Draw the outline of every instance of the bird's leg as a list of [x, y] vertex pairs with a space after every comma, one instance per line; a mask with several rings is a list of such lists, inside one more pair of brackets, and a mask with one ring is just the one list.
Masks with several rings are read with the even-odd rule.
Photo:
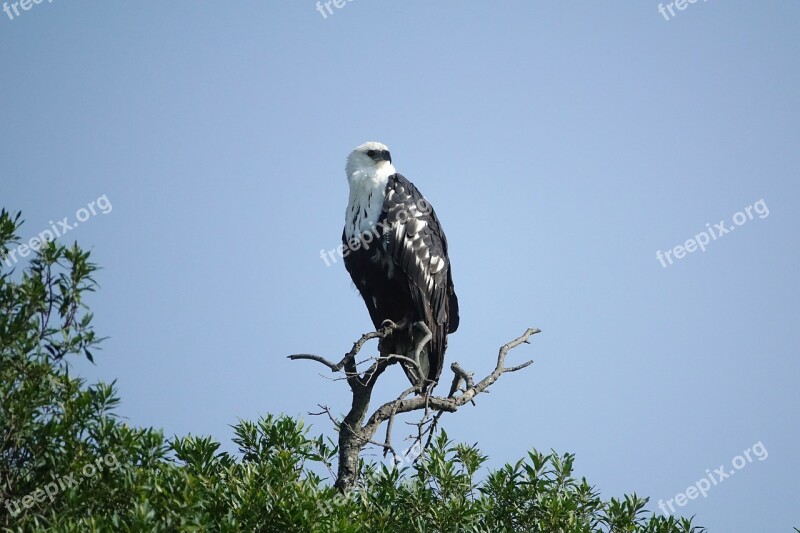
[[432, 333], [428, 327], [424, 322], [420, 321], [414, 324], [413, 326], [423, 331], [423, 336], [417, 340], [414, 352], [414, 357], [418, 364], [420, 363], [420, 355], [422, 351], [428, 343], [432, 338]]
[[412, 325], [423, 332], [423, 336], [416, 341], [416, 345], [414, 349], [414, 360], [418, 367], [414, 370], [419, 372], [417, 386], [421, 392], [425, 390], [426, 386], [427, 376], [421, 375], [422, 371], [421, 356], [422, 351], [432, 338], [432, 333], [428, 327], [424, 322], [420, 321]]

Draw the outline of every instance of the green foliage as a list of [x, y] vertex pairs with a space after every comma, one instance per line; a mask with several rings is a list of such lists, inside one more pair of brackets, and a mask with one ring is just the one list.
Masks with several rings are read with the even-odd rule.
[[[332, 488], [336, 444], [322, 437], [312, 438], [303, 423], [288, 417], [266, 416], [257, 422], [241, 421], [233, 427], [239, 454], [220, 452], [220, 444], [207, 437], [188, 436], [167, 441], [159, 430], [130, 428], [113, 413], [119, 401], [113, 384], [90, 385], [69, 375], [69, 357], [86, 357], [91, 361], [98, 342], [83, 297], [95, 289], [88, 253], [48, 242], [21, 273], [0, 266], [0, 526], [1, 531], [112, 531], [415, 532], [431, 531], [618, 532], [698, 532], [689, 519], [658, 517], [645, 511], [647, 499], [632, 495], [604, 502], [595, 488], [573, 474], [574, 456], [531, 451], [526, 458], [483, 476], [480, 472], [487, 459], [475, 446], [452, 443], [442, 431], [422, 460], [402, 470], [382, 464], [361, 464], [360, 481], [352, 494], [341, 495]], [[20, 217], [0, 212], [0, 252], [15, 242]]]

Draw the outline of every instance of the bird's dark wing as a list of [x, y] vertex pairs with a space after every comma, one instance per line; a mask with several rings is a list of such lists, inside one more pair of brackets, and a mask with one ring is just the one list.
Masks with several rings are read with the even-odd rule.
[[441, 370], [447, 334], [455, 331], [458, 324], [458, 305], [452, 281], [446, 238], [434, 210], [415, 186], [400, 174], [393, 174], [387, 183], [383, 214], [378, 224], [384, 223], [383, 243], [389, 256], [394, 260], [395, 268], [399, 269], [406, 277], [410, 294], [419, 318], [424, 320], [434, 335], [430, 345], [431, 369], [437, 379]]

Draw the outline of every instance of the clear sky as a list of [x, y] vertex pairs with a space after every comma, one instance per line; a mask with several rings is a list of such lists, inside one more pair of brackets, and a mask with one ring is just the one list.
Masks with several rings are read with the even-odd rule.
[[[120, 411], [132, 424], [163, 427], [167, 435], [211, 434], [232, 450], [230, 423], [273, 412], [307, 417], [318, 432], [332, 434], [328, 419], [305, 416], [323, 403], [342, 413], [350, 396], [341, 382], [330, 382], [316, 363], [286, 361], [288, 353], [311, 352], [338, 358], [372, 324], [341, 263], [326, 267], [319, 252], [339, 244], [348, 192], [343, 163], [351, 148], [369, 139], [388, 143], [397, 169], [415, 182], [435, 207], [447, 234], [461, 313], [460, 330], [451, 337], [447, 357], [482, 375], [492, 369], [498, 347], [531, 326], [544, 331], [511, 355], [508, 362], [537, 361], [522, 373], [505, 376], [479, 403], [443, 420], [455, 440], [478, 443], [495, 466], [523, 457], [530, 448], [577, 453], [576, 468], [609, 497], [632, 491], [652, 497], [651, 510], [712, 474], [717, 484], [676, 510], [719, 532], [789, 531], [798, 521], [800, 461], [798, 223], [800, 156], [800, 3], [702, 0], [660, 14], [656, 1], [618, 2], [383, 2], [355, 0], [322, 16], [312, 0], [216, 2], [99, 2], [55, 0], [0, 14], [0, 195], [3, 207], [23, 211], [25, 240], [66, 218], [72, 229], [60, 239], [93, 249], [101, 290], [90, 299], [99, 332], [110, 337], [93, 365], [76, 359], [74, 369], [91, 380], [117, 378], [123, 401]], [[389, 399], [406, 385], [399, 367], [384, 375], [378, 396]], [[736, 474], [717, 482], [719, 466]], [[748, 448], [752, 463], [736, 460]]]

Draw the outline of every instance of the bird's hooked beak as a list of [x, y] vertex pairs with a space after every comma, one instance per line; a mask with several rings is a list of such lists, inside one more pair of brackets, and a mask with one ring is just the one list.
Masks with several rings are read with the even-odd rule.
[[376, 152], [373, 158], [376, 164], [381, 161], [388, 161], [391, 165], [392, 161], [391, 156], [389, 150], [383, 150], [381, 151], [376, 151]]

